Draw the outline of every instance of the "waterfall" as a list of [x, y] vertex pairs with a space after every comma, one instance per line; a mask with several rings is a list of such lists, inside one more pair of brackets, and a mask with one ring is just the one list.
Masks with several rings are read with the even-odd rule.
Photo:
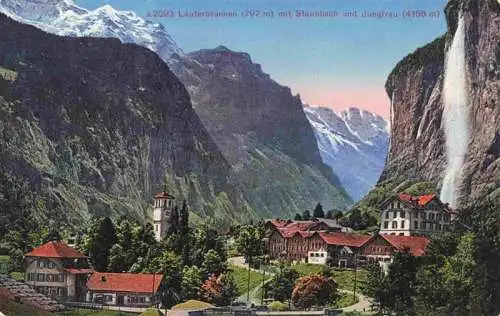
[[457, 28], [451, 46], [448, 51], [446, 57], [444, 84], [444, 109], [442, 121], [446, 139], [446, 148], [447, 164], [440, 197], [443, 202], [449, 203], [450, 207], [455, 208], [457, 203], [458, 188], [461, 181], [462, 171], [469, 140], [468, 121], [468, 106], [466, 80], [465, 49], [465, 29], [463, 17], [460, 15]]

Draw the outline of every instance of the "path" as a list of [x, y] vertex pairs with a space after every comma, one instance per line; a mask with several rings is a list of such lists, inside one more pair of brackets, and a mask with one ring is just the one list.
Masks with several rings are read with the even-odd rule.
[[[356, 295], [358, 298], [358, 303], [342, 308], [340, 309], [347, 312], [356, 311], [362, 311], [360, 312], [366, 311], [366, 312], [370, 311], [371, 307], [371, 303], [370, 299], [362, 294], [357, 292]], [[343, 289], [339, 289], [339, 291], [344, 292], [350, 294], [354, 294], [352, 291]]]
[[[260, 284], [251, 290], [249, 294], [250, 301], [247, 303], [247, 292], [239, 296], [236, 301], [249, 304], [260, 305], [261, 303], [261, 296], [258, 294], [263, 285], [261, 282]], [[248, 264], [246, 264], [243, 255], [238, 257], [233, 257], [228, 259], [228, 262], [232, 265], [243, 268], [248, 269]], [[251, 268], [250, 270], [258, 273], [263, 274], [263, 270]], [[266, 270], [266, 276], [271, 276], [274, 274]], [[271, 281], [271, 279], [267, 279], [263, 282], [265, 284]]]
[[[344, 311], [362, 311], [369, 312], [371, 308], [371, 302], [369, 298], [361, 293], [357, 292], [356, 294], [358, 298], [359, 302], [348, 307], [340, 308]], [[233, 265], [247, 269], [249, 265], [244, 262], [244, 256], [240, 256], [238, 257], [233, 257], [228, 259], [228, 262]], [[260, 304], [260, 297], [256, 297], [262, 285], [261, 284], [250, 291], [250, 303], [256, 304]], [[247, 295], [246, 293], [237, 298], [238, 301], [243, 302], [247, 302]], [[344, 289], [339, 289], [339, 291], [351, 294], [355, 294], [352, 291]], [[263, 271], [256, 269], [252, 269], [250, 270], [260, 273]], [[269, 279], [264, 282], [266, 283], [272, 280]], [[269, 275], [273, 274], [269, 272], [265, 273]]]

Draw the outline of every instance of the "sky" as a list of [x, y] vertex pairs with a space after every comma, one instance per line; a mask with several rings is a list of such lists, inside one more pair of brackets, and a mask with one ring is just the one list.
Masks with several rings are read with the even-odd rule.
[[[138, 15], [155, 22], [162, 23], [179, 46], [186, 52], [223, 45], [233, 50], [248, 52], [253, 61], [262, 65], [262, 69], [279, 83], [290, 87], [294, 93], [300, 94], [303, 102], [311, 105], [324, 106], [339, 110], [354, 106], [374, 112], [388, 119], [390, 102], [384, 88], [386, 77], [400, 59], [444, 33], [446, 25], [443, 9], [448, 0], [228, 0], [75, 0], [76, 4], [88, 9], [94, 9], [107, 3], [116, 9], [135, 11]], [[179, 12], [207, 11], [238, 13], [238, 17], [182, 17]], [[336, 17], [296, 17], [297, 10], [330, 12], [338, 12]], [[398, 16], [363, 17], [363, 12], [376, 13], [383, 11]], [[148, 17], [148, 13], [154, 15], [159, 12], [173, 13], [172, 17]], [[357, 16], [343, 16], [349, 12], [356, 12]], [[245, 16], [253, 13], [259, 15], [253, 17]], [[292, 17], [286, 16], [290, 10]]]

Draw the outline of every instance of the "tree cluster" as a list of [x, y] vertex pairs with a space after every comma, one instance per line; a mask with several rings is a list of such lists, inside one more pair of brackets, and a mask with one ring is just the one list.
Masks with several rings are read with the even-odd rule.
[[387, 274], [383, 273], [377, 265], [370, 268], [367, 280], [363, 287], [364, 292], [374, 300], [383, 312], [410, 315], [498, 315], [500, 311], [500, 252], [500, 209], [490, 201], [460, 210], [460, 219], [452, 231], [433, 236], [425, 257], [421, 258], [416, 258], [404, 253], [397, 254]]

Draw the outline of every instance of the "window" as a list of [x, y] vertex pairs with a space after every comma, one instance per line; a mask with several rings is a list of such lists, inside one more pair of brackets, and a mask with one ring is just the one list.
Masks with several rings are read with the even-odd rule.
[[400, 202], [398, 200], [397, 204], [397, 208], [400, 208], [401, 206]]
[[405, 227], [405, 221], [403, 221], [405, 220], [401, 221], [401, 228], [404, 229]]
[[442, 220], [442, 214], [437, 214], [436, 217], [437, 215], [437, 220], [440, 221]]
[[158, 224], [155, 224], [155, 231], [158, 232]]
[[53, 280], [53, 275], [51, 274], [47, 274], [46, 277], [46, 281], [48, 282], [52, 282]]
[[388, 229], [389, 223], [388, 221], [384, 221], [384, 229]]
[[401, 218], [405, 218], [406, 214], [405, 215], [405, 211], [400, 211], [400, 216]]
[[64, 288], [59, 287], [58, 290], [58, 296], [63, 296], [64, 294]]
[[429, 223], [429, 230], [434, 230], [434, 226], [433, 223]]
[[437, 224], [437, 230], [442, 230], [442, 225], [441, 224]]
[[443, 215], [444, 219], [445, 222], [449, 222], [450, 219], [450, 215], [449, 214], [445, 214]]
[[385, 216], [386, 219], [390, 218], [389, 217], [389, 211], [386, 211]]
[[399, 236], [404, 236], [404, 233], [399, 233]]
[[414, 224], [414, 229], [419, 229], [418, 221], [415, 221]]
[[398, 222], [394, 221], [392, 223], [392, 228], [397, 228], [397, 223]]
[[38, 267], [41, 268], [45, 268], [45, 261], [44, 259], [40, 259], [38, 262]]
[[59, 282], [64, 282], [65, 279], [64, 274], [59, 274]]
[[426, 220], [426, 216], [427, 218], [426, 214], [427, 216], [426, 212], [422, 212], [421, 214], [421, 218], [424, 220]]
[[45, 275], [40, 273], [38, 273], [37, 276], [37, 281], [40, 282], [44, 282], [45, 280]]
[[421, 225], [421, 229], [426, 230], [426, 222], [422, 222]]
[[112, 301], [113, 299], [114, 298], [110, 295], [105, 295], [105, 301], [108, 302]]

